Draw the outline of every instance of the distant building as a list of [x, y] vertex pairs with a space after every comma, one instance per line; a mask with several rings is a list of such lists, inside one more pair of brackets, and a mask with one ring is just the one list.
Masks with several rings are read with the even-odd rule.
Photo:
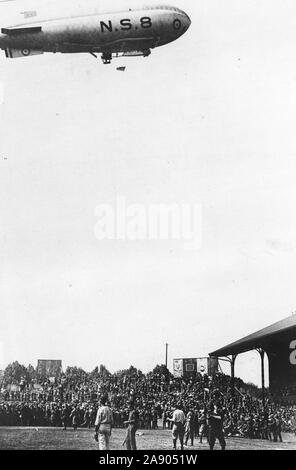
[[37, 373], [39, 378], [57, 378], [61, 375], [62, 371], [62, 360], [47, 360], [41, 359], [43, 360], [38, 360], [37, 369]]

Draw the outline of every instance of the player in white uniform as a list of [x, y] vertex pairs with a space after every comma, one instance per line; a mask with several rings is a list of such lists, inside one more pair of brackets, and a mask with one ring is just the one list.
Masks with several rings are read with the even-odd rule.
[[110, 444], [109, 446], [110, 440], [111, 432], [113, 424], [113, 413], [110, 407], [106, 405], [107, 401], [107, 397], [102, 397], [100, 400], [100, 405], [101, 405], [98, 409], [96, 418], [95, 423], [95, 439], [99, 444], [99, 450], [110, 450]]
[[179, 403], [176, 409], [173, 414], [173, 417], [167, 420], [173, 423], [172, 431], [173, 445], [174, 450], [176, 450], [177, 439], [179, 438], [181, 449], [182, 450], [183, 450], [183, 446], [185, 427], [184, 427], [186, 419], [185, 415], [181, 408], [183, 407]]

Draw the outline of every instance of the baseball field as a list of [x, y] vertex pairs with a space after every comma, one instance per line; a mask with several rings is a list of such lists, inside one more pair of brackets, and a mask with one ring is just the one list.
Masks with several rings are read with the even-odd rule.
[[[61, 428], [9, 427], [0, 427], [0, 449], [13, 450], [95, 450], [99, 448], [93, 437], [94, 433], [94, 429], [79, 429], [76, 431], [70, 428], [65, 431]], [[296, 437], [292, 434], [283, 433], [283, 442], [272, 442], [265, 440], [252, 439], [233, 437], [226, 439], [227, 445], [226, 449], [241, 450], [296, 450]], [[141, 430], [137, 432], [137, 445], [140, 450], [168, 450], [172, 449], [171, 431], [159, 429], [157, 430]], [[122, 450], [126, 447], [122, 446], [125, 436], [125, 429], [113, 429], [111, 439], [111, 449], [116, 450]], [[189, 445], [186, 449], [205, 450], [209, 449], [205, 438], [202, 445], [196, 438], [193, 448]], [[217, 442], [215, 448], [219, 449], [219, 443]]]

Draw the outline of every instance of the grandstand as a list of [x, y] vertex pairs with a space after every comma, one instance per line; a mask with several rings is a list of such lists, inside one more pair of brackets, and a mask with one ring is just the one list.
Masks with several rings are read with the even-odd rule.
[[296, 403], [296, 366], [295, 362], [296, 336], [296, 316], [295, 314], [266, 327], [232, 343], [210, 353], [210, 357], [225, 358], [229, 361], [231, 366], [232, 390], [234, 391], [235, 362], [237, 355], [253, 350], [257, 350], [260, 355], [261, 363], [262, 397], [265, 401], [264, 362], [265, 355], [267, 356], [269, 365], [269, 391], [274, 398], [279, 399], [287, 403]]

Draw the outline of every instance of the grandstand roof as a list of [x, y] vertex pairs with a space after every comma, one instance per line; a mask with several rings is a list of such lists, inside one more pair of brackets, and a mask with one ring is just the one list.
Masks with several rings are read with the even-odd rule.
[[295, 314], [286, 318], [260, 330], [234, 342], [224, 347], [210, 353], [210, 356], [221, 357], [246, 352], [250, 350], [266, 346], [267, 343], [270, 343], [276, 339], [279, 335], [283, 335], [289, 332], [294, 329], [296, 333], [296, 316]]

